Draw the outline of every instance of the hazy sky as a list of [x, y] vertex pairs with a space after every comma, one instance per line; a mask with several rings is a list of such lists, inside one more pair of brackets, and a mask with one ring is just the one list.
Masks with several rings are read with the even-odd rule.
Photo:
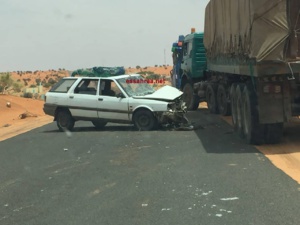
[[205, 7], [209, 0], [126, 0], [0, 0], [0, 72], [23, 70], [43, 70], [63, 68], [71, 70], [96, 66], [123, 66], [127, 67], [163, 65], [166, 59], [166, 64], [172, 64], [171, 53], [171, 47], [173, 42], [177, 41], [178, 35], [190, 33], [190, 27], [195, 27], [197, 31], [203, 31], [204, 25], [204, 15]]

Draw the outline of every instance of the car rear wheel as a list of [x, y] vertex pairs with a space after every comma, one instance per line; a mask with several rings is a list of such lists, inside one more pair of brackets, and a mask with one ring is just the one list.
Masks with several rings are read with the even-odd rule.
[[65, 131], [67, 130], [71, 131], [74, 127], [75, 122], [70, 113], [66, 110], [62, 110], [58, 111], [56, 118], [57, 125], [60, 131]]
[[139, 130], [143, 131], [147, 131], [155, 129], [157, 126], [157, 119], [156, 119], [151, 111], [144, 109], [140, 109], [142, 110], [138, 110], [135, 114], [134, 112], [133, 120], [134, 124]]

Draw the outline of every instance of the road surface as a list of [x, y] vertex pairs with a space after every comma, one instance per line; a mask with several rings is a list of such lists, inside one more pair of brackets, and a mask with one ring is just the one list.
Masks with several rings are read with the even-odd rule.
[[97, 224], [110, 225], [182, 225], [217, 224], [239, 225], [243, 224], [268, 225], [300, 224], [299, 210], [300, 194], [300, 185], [276, 167], [261, 153], [253, 146], [245, 145], [233, 131], [230, 125], [217, 116], [208, 114], [206, 110], [200, 109], [196, 112], [192, 112], [188, 115], [196, 125], [197, 131], [181, 131], [163, 130], [148, 132], [136, 132], [131, 126], [110, 124], [102, 131], [96, 131], [90, 123], [84, 122], [78, 123], [71, 135], [60, 133], [54, 123], [38, 128], [26, 133], [0, 142], [0, 225], [68, 225], [93, 225]]

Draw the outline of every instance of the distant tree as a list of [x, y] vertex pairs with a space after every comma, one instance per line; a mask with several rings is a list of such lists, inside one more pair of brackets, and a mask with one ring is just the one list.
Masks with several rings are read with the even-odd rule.
[[56, 83], [58, 81], [56, 81], [52, 78], [51, 77], [48, 81], [48, 83], [52, 85]]
[[30, 87], [31, 88], [35, 88], [38, 87], [34, 84], [31, 84]]
[[21, 92], [21, 91], [23, 87], [22, 83], [20, 82], [14, 82], [13, 85], [13, 90], [16, 92]]
[[36, 79], [35, 80], [37, 85], [40, 85], [41, 81], [41, 80], [42, 79], [38, 78]]
[[1, 91], [3, 95], [11, 86], [12, 86], [14, 82], [12, 78], [11, 79], [11, 74], [9, 73], [1, 73], [0, 76], [0, 84], [2, 91]]
[[0, 74], [0, 82], [1, 92], [3, 93], [11, 91], [20, 92], [23, 86], [19, 79], [18, 83], [17, 81], [16, 83], [12, 78], [10, 73], [4, 73]]
[[136, 67], [136, 69], [140, 69], [141, 68], [138, 64]]
[[158, 65], [155, 65], [155, 67], [158, 67]]
[[24, 93], [23, 97], [26, 98], [33, 98], [33, 94], [29, 92], [25, 92], [27, 93]]

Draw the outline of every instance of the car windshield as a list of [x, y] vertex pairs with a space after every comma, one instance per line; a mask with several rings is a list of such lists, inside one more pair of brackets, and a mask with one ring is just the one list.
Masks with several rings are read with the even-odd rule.
[[121, 86], [127, 94], [127, 95], [131, 97], [134, 96], [142, 96], [154, 93], [155, 91], [155, 89], [150, 85], [147, 82], [142, 76], [131, 76], [129, 77], [117, 79], [117, 81]]

